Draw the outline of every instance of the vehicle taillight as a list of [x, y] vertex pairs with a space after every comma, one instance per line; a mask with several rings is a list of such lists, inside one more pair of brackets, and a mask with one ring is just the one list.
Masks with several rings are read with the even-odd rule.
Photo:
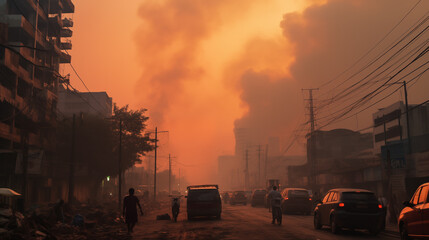
[[288, 200], [288, 197], [283, 198], [286, 200]]
[[313, 200], [311, 199], [313, 198], [309, 198], [309, 201]]
[[343, 203], [339, 203], [338, 207], [339, 206], [340, 207], [344, 207], [346, 205]]
[[382, 209], [383, 207], [380, 203], [378, 206], [379, 209]]

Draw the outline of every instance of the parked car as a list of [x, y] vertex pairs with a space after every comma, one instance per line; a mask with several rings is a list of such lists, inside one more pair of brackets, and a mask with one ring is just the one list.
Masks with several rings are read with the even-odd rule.
[[247, 203], [251, 204], [250, 203], [252, 195], [253, 192], [251, 191], [245, 191], [245, 195], [247, 200]]
[[188, 221], [195, 217], [202, 216], [214, 216], [219, 219], [221, 218], [222, 206], [221, 199], [218, 188], [218, 185], [197, 185], [193, 186], [187, 186], [187, 211]]
[[331, 226], [332, 233], [337, 234], [342, 228], [359, 229], [368, 229], [372, 235], [377, 235], [381, 228], [383, 215], [383, 206], [378, 201], [374, 193], [370, 191], [362, 189], [332, 189], [324, 196], [323, 200], [318, 203], [314, 211], [314, 228], [319, 229], [326, 225]]
[[232, 205], [239, 204], [247, 205], [247, 199], [246, 195], [244, 191], [234, 191], [230, 200], [230, 204]]
[[265, 197], [267, 193], [267, 191], [263, 189], [257, 189], [259, 190], [254, 190], [251, 197], [251, 205], [252, 207], [259, 206], [265, 206]]
[[301, 188], [285, 188], [282, 192], [282, 201], [281, 205], [283, 213], [292, 212], [298, 212], [310, 215], [312, 211], [312, 199], [309, 194], [309, 191], [305, 189]]
[[412, 237], [429, 238], [429, 201], [428, 197], [429, 189], [429, 182], [424, 184], [423, 184], [418, 187], [410, 201], [405, 201], [404, 204], [405, 206], [402, 210], [399, 216], [398, 221], [398, 225], [401, 237], [401, 239], [409, 239]]
[[228, 203], [229, 203], [230, 199], [230, 193], [228, 192], [223, 192], [222, 197], [222, 199], [225, 204]]

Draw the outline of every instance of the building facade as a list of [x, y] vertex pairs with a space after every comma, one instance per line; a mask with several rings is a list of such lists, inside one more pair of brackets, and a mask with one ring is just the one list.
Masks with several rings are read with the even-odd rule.
[[70, 117], [74, 114], [78, 114], [82, 113], [85, 115], [87, 114], [95, 116], [99, 116], [103, 118], [107, 118], [112, 116], [112, 106], [113, 108], [112, 98], [105, 92], [76, 92], [72, 90], [66, 89], [61, 87], [59, 93], [58, 108], [61, 114], [62, 114], [66, 117]]
[[34, 202], [41, 201], [49, 201], [65, 194], [61, 186], [55, 186], [52, 180], [55, 143], [55, 130], [57, 117], [58, 87], [62, 77], [59, 73], [60, 65], [71, 62], [71, 57], [66, 51], [72, 47], [69, 39], [72, 35], [73, 21], [69, 17], [74, 11], [74, 6], [71, 0], [41, 0], [37, 1], [25, 0], [0, 0], [0, 80], [0, 186], [13, 188], [18, 191], [27, 193], [28, 199]]

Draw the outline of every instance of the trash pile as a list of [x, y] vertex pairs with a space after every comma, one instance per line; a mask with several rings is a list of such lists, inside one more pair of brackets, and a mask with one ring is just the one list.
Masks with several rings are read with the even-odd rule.
[[9, 208], [0, 209], [0, 239], [14, 239], [18, 240], [22, 239], [53, 240], [59, 239], [63, 240], [74, 239], [82, 240], [91, 239], [113, 239], [126, 240], [131, 238], [127, 233], [125, 224], [123, 224], [123, 219], [119, 216], [118, 212], [105, 206], [91, 206], [83, 204], [79, 204], [72, 209], [68, 209], [65, 205], [64, 210], [63, 218], [59, 221], [52, 206], [40, 207], [29, 212], [24, 215], [18, 212], [14, 212]]
[[[58, 203], [35, 207], [23, 214], [17, 211], [13, 211], [9, 208], [0, 208], [0, 239], [8, 240], [10, 239], [17, 240], [26, 239], [49, 240], [64, 240], [109, 239], [127, 240], [132, 238], [127, 233], [126, 225], [122, 217], [117, 210], [118, 205], [114, 202], [103, 203], [102, 205], [92, 205], [77, 203], [71, 208], [62, 201]], [[159, 202], [147, 201], [141, 202], [144, 214], [170, 206], [168, 200], [158, 201]]]

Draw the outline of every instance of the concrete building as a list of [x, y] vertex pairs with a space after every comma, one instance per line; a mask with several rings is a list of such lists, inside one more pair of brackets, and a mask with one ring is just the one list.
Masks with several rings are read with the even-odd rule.
[[64, 194], [59, 181], [53, 181], [52, 176], [54, 170], [52, 166], [56, 121], [57, 95], [59, 82], [62, 77], [59, 73], [60, 64], [70, 63], [72, 57], [65, 51], [72, 48], [69, 38], [73, 35], [71, 28], [74, 22], [66, 16], [74, 13], [74, 6], [71, 0], [41, 0], [37, 1], [23, 0], [0, 0], [0, 97], [0, 186], [13, 188], [21, 192], [25, 181], [21, 174], [27, 169], [28, 199], [34, 202], [53, 200]]
[[373, 131], [374, 153], [377, 154], [381, 154], [381, 147], [385, 145], [388, 142], [398, 140], [402, 140], [407, 138], [406, 118], [405, 111], [405, 105], [401, 102], [397, 102], [379, 110], [373, 114], [373, 120], [374, 126]]
[[[315, 192], [325, 192], [331, 188], [340, 187], [357, 187], [368, 188], [375, 191], [381, 191], [381, 172], [380, 167], [381, 159], [374, 156], [372, 152], [372, 133], [361, 133], [346, 129], [335, 129], [330, 131], [315, 131], [312, 137], [307, 139], [308, 142], [314, 140], [315, 149], [313, 154], [314, 158], [314, 166], [308, 160], [306, 164], [298, 166], [291, 166], [288, 168], [289, 176], [289, 185], [297, 187], [309, 187], [309, 177], [311, 173], [311, 168], [314, 167], [315, 180], [315, 186], [313, 186]], [[311, 149], [309, 144], [307, 144], [307, 156], [310, 155]]]
[[81, 114], [79, 113], [94, 115], [101, 115], [100, 117], [104, 118], [112, 116], [112, 98], [108, 96], [107, 92], [75, 92], [68, 89], [60, 88], [59, 94], [58, 107], [60, 113], [66, 115], [64, 116], [69, 117], [75, 114]]
[[[408, 141], [406, 110], [404, 103], [400, 101], [379, 110], [373, 114], [373, 120], [374, 126], [373, 130], [374, 146], [374, 154], [381, 154], [381, 147], [386, 145], [387, 142], [402, 141]], [[416, 107], [416, 105], [409, 105], [410, 112], [409, 113], [411, 145], [411, 152], [418, 152], [429, 151], [429, 104], [426, 104]]]

